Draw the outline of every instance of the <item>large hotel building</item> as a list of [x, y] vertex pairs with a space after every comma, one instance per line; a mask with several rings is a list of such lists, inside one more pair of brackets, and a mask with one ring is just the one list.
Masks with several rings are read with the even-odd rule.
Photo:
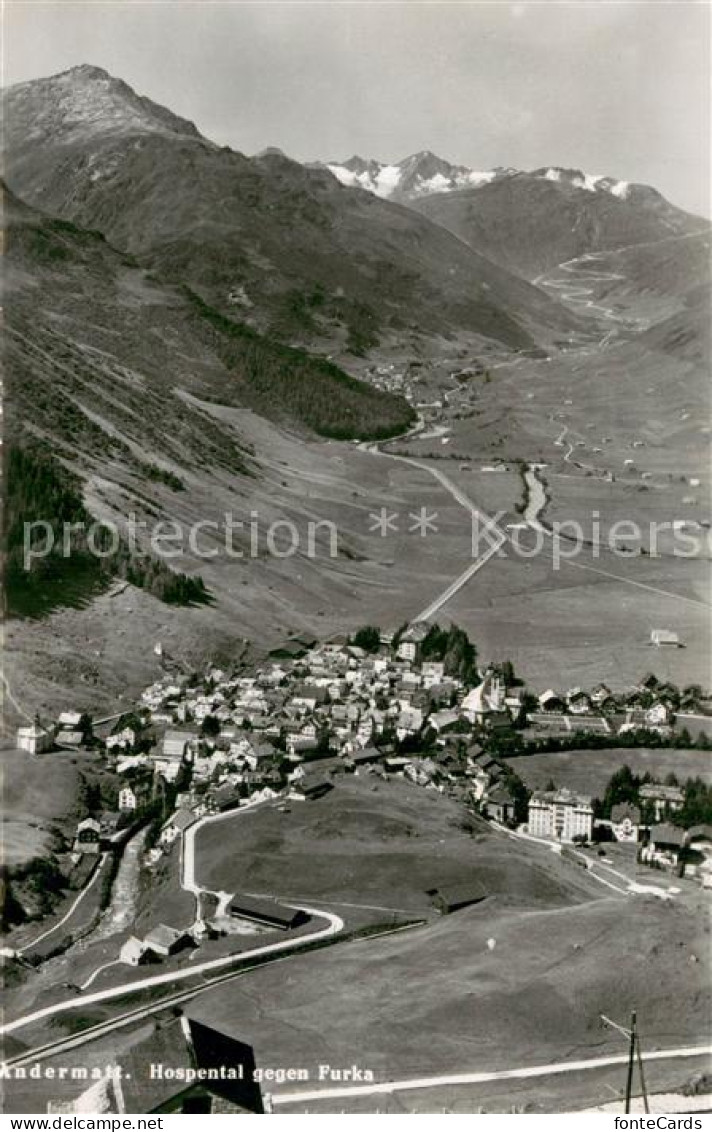
[[528, 810], [528, 828], [530, 835], [549, 838], [561, 841], [572, 841], [574, 837], [582, 835], [587, 839], [591, 839], [593, 828], [593, 811], [590, 797], [578, 795], [566, 788], [557, 791], [535, 792], [530, 798]]

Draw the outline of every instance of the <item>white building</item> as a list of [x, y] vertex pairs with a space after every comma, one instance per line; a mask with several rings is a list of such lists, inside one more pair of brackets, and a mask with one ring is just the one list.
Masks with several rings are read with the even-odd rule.
[[136, 966], [146, 961], [148, 949], [144, 943], [135, 936], [131, 936], [122, 946], [119, 953], [119, 962], [132, 966]]
[[676, 647], [680, 647], [680, 639], [677, 633], [666, 629], [653, 629], [651, 632], [651, 643], [658, 647], [665, 646]]
[[528, 813], [528, 831], [533, 836], [554, 839], [560, 841], [571, 841], [577, 836], [583, 836], [587, 839], [591, 839], [593, 828], [593, 811], [590, 797], [575, 794], [566, 788], [556, 791], [536, 792], [530, 797]]
[[53, 745], [53, 738], [52, 733], [42, 728], [39, 724], [35, 723], [30, 726], [22, 727], [17, 729], [16, 744], [18, 749], [27, 751], [32, 754], [37, 754], [42, 753], [51, 749]]
[[118, 749], [126, 750], [134, 746], [137, 737], [134, 729], [130, 727], [125, 727], [120, 731], [107, 737], [106, 742], [107, 750]]
[[661, 822], [668, 814], [676, 812], [683, 808], [685, 797], [683, 790], [677, 786], [653, 782], [644, 784], [640, 789], [639, 796], [641, 802], [652, 808], [656, 822]]
[[506, 715], [504, 682], [498, 674], [489, 671], [480, 684], [466, 695], [462, 702], [462, 712], [469, 721], [476, 724], [483, 724], [490, 716]]
[[163, 737], [162, 752], [163, 756], [172, 759], [182, 760], [197, 742], [198, 738], [197, 733], [192, 731], [168, 730]]
[[76, 711], [67, 711], [60, 714], [58, 718], [58, 725], [63, 728], [70, 729], [78, 728], [81, 722], [82, 716], [80, 712]]
[[636, 842], [640, 839], [641, 817], [640, 809], [628, 803], [620, 803], [613, 806], [611, 812], [611, 826], [615, 839], [620, 842]]
[[424, 685], [427, 688], [443, 682], [445, 674], [444, 669], [444, 662], [440, 661], [424, 661], [422, 665], [422, 677]]
[[177, 811], [172, 816], [165, 824], [161, 830], [160, 841], [161, 845], [165, 846], [169, 846], [180, 836], [184, 833], [187, 828], [195, 822], [196, 818], [192, 812], [182, 809]]
[[137, 806], [137, 800], [136, 795], [130, 786], [126, 786], [120, 790], [118, 798], [118, 808], [120, 812], [132, 812], [136, 810]]
[[416, 642], [403, 640], [399, 643], [396, 656], [400, 659], [408, 662], [412, 662], [416, 660], [417, 647], [415, 643]]

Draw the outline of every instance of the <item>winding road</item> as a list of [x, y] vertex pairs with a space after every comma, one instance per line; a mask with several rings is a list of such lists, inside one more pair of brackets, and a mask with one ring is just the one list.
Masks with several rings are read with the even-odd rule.
[[[137, 979], [87, 994], [83, 993], [65, 1001], [56, 1003], [0, 1025], [0, 1035], [11, 1033], [28, 1025], [97, 1003], [109, 1001], [130, 994], [193, 979], [197, 975], [214, 972], [244, 961], [272, 956], [283, 956], [305, 944], [335, 936], [344, 930], [344, 921], [336, 914], [300, 904], [298, 907], [316, 920], [326, 921], [325, 925], [315, 930], [276, 942], [207, 961], [192, 964], [188, 968]], [[182, 859], [182, 880], [187, 879], [190, 883], [183, 886], [198, 896], [204, 890], [195, 882], [195, 835], [204, 824], [217, 820], [235, 819], [253, 807], [247, 806], [222, 815], [200, 819], [186, 833], [192, 830], [192, 836], [188, 841], [188, 853], [184, 851]], [[153, 1003], [151, 1011], [161, 1008], [161, 1004]]]
[[[601, 261], [624, 252], [700, 237], [708, 237], [710, 231], [706, 227], [661, 239], [591, 252], [572, 258], [541, 274], [532, 281], [535, 286], [548, 288], [560, 292], [557, 296], [560, 300], [594, 312], [600, 312], [599, 316], [639, 331], [649, 328], [649, 320], [629, 315], [621, 315], [611, 308], [595, 302], [591, 297], [594, 288], [584, 286], [588, 282], [614, 282], [627, 279], [625, 275], [612, 271], [585, 270], [589, 264], [597, 264]], [[570, 279], [556, 277], [561, 271], [571, 276], [583, 268], [578, 284]], [[598, 345], [607, 345], [616, 332], [614, 328], [607, 333]]]
[[107, 855], [103, 853], [89, 881], [81, 891], [60, 920], [35, 938], [17, 949], [17, 954], [21, 955], [33, 949], [41, 942], [60, 929], [71, 917], [97, 882], [103, 870]]
[[[338, 934], [343, 930], [344, 924], [340, 917], [317, 909], [300, 906], [307, 914], [317, 919], [327, 919], [327, 925], [312, 932], [274, 943], [205, 962], [194, 964], [188, 969], [171, 971], [164, 974], [131, 981], [96, 992], [79, 995], [70, 1000], [59, 1002], [3, 1024], [0, 1028], [0, 1034], [7, 1034], [33, 1023], [90, 1005], [161, 986], [171, 985], [194, 978], [196, 975], [220, 970], [239, 962], [269, 955], [282, 955], [302, 945]], [[152, 1013], [162, 1008], [162, 1003], [154, 1003], [151, 1008]], [[203, 989], [209, 989], [210, 984], [206, 984]]]

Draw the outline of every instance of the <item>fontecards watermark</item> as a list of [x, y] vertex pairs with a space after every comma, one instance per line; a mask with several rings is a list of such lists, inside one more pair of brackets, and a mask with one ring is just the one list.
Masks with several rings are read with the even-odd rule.
[[[122, 524], [109, 520], [55, 523], [43, 519], [23, 524], [23, 570], [31, 571], [34, 564], [51, 556], [69, 558], [79, 552], [108, 560], [120, 552], [136, 559], [152, 557], [169, 560], [188, 556], [198, 560], [285, 558], [300, 556], [312, 559], [339, 557], [342, 533], [333, 519], [309, 519], [300, 524], [287, 517], [265, 520], [253, 509], [244, 518], [227, 511], [217, 518], [205, 518], [186, 525], [167, 518], [150, 523], [131, 512]], [[511, 512], [500, 511], [491, 516], [472, 508], [469, 536], [471, 558], [479, 564], [493, 557], [531, 559], [548, 555], [554, 570], [583, 554], [598, 560], [604, 554], [622, 558], [638, 556], [692, 558], [709, 557], [712, 546], [709, 525], [683, 519], [640, 523], [633, 519], [619, 518], [608, 524], [595, 509], [587, 520], [567, 519], [544, 524], [537, 519], [516, 519]], [[411, 537], [417, 540], [458, 536], [457, 527], [444, 532], [437, 513], [424, 506], [403, 513], [383, 507], [367, 512], [362, 535], [367, 538]]]

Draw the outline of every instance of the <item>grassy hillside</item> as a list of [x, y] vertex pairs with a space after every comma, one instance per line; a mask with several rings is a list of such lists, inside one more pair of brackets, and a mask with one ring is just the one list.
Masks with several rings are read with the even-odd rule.
[[[506, 1068], [620, 1051], [617, 1037], [601, 1029], [600, 1011], [620, 1018], [637, 1005], [647, 1047], [704, 1040], [711, 1013], [704, 958], [709, 955], [709, 932], [701, 894], [689, 893], [670, 906], [650, 897], [622, 898], [599, 886], [578, 866], [540, 846], [516, 842], [476, 825], [474, 838], [459, 828], [458, 807], [443, 797], [397, 781], [386, 784], [363, 778], [350, 781], [315, 803], [294, 804], [292, 815], [266, 811], [237, 818], [217, 836], [208, 828], [197, 838], [198, 866], [217, 885], [301, 898], [342, 913], [339, 900], [417, 911], [423, 885], [483, 881], [491, 894], [486, 901], [402, 934], [344, 945], [291, 960], [285, 971], [256, 971], [247, 981], [201, 995], [190, 1007], [191, 1016], [220, 1027], [249, 1029], [260, 1064], [306, 1066], [312, 1073], [310, 1084], [277, 1088], [276, 1093], [318, 1087], [318, 1064], [370, 1067], [377, 1080]], [[487, 1092], [469, 1089], [469, 1112]], [[419, 1102], [404, 1095], [398, 1102], [407, 1108]], [[336, 1107], [351, 1111], [351, 1100], [337, 1100]], [[559, 1096], [565, 1097], [572, 1082], [563, 1080]], [[536, 1105], [537, 1085], [533, 1084], [527, 1098]]]
[[83, 499], [84, 484], [92, 483], [101, 497], [101, 513], [109, 506], [123, 525], [129, 511], [146, 524], [171, 517], [187, 482], [218, 476], [244, 479], [255, 474], [261, 454], [232, 426], [226, 426], [186, 393], [198, 393], [208, 402], [250, 407], [300, 430], [351, 438], [387, 436], [407, 428], [414, 416], [407, 402], [347, 376], [333, 364], [284, 347], [221, 315], [194, 296], [154, 281], [127, 256], [117, 253], [100, 235], [39, 214], [6, 194], [8, 245], [5, 265], [7, 402], [5, 459], [8, 489], [5, 524], [10, 612], [39, 614], [58, 603], [79, 604], [89, 599], [112, 576], [123, 577], [167, 601], [183, 603], [205, 600], [201, 581], [155, 560], [128, 562], [123, 549], [101, 561], [87, 553], [84, 539], [67, 563], [59, 553], [34, 561], [31, 575], [22, 569], [23, 523], [50, 520], [58, 542], [63, 523], [93, 521]]
[[92, 777], [95, 771], [95, 760], [89, 755], [72, 755], [66, 752], [40, 759], [28, 756], [27, 752], [4, 748], [0, 753], [0, 767], [2, 771], [4, 820], [3, 841], [5, 863], [9, 866], [18, 866], [61, 846], [63, 840], [72, 836], [80, 815], [78, 807], [78, 790], [80, 775]]
[[[341, 432], [349, 437], [376, 437], [404, 430], [412, 421], [412, 411], [404, 399], [382, 393], [346, 375], [333, 364], [270, 341], [234, 318], [225, 318], [190, 292], [162, 285], [139, 268], [131, 257], [116, 252], [99, 235], [35, 212], [8, 194], [6, 204], [8, 231], [7, 282], [12, 417], [25, 419], [82, 449], [107, 452], [126, 463], [138, 463], [130, 441], [147, 441], [153, 450], [184, 466], [193, 462], [240, 473], [248, 472], [247, 453], [211, 419], [175, 396], [177, 385], [224, 403], [252, 405], [265, 415], [285, 419], [330, 436]], [[36, 287], [42, 287], [44, 317], [36, 320]], [[90, 328], [83, 325], [88, 309], [94, 314]], [[120, 337], [113, 328], [117, 325], [132, 332]], [[151, 478], [151, 466], [137, 467]], [[33, 345], [27, 340], [33, 323]]]
[[371, 774], [352, 778], [342, 778], [331, 792], [314, 803], [293, 803], [288, 814], [269, 807], [230, 822], [207, 825], [196, 837], [199, 882], [214, 890], [259, 892], [323, 903], [338, 910], [340, 901], [423, 915], [431, 912], [428, 889], [479, 882], [499, 905], [559, 907], [591, 896], [595, 891], [580, 871], [534, 860], [520, 860], [520, 849], [493, 833], [481, 819], [469, 817], [462, 806], [403, 781], [386, 782]]
[[[290, 961], [289, 977], [277, 979], [269, 969], [253, 973], [249, 981], [204, 994], [191, 1005], [189, 1015], [214, 1026], [247, 1030], [263, 1063], [308, 1066], [316, 1077], [318, 1064], [369, 1066], [378, 1080], [485, 1071], [621, 1053], [620, 1037], [602, 1029], [599, 1013], [623, 1019], [635, 1005], [646, 1046], [704, 1043], [710, 1018], [709, 988], [704, 962], [689, 962], [710, 952], [703, 913], [642, 898], [626, 901], [605, 898], [571, 908], [527, 911], [480, 907], [462, 911], [411, 933], [336, 948]], [[469, 1089], [470, 1113], [486, 1090]], [[281, 1092], [320, 1087], [312, 1083], [282, 1087]], [[573, 1085], [570, 1077], [560, 1083], [563, 1098]], [[338, 1099], [337, 1107], [349, 1111], [350, 1101]], [[534, 1102], [538, 1085], [532, 1085], [527, 1097]], [[403, 1096], [406, 1105], [419, 1102]]]

